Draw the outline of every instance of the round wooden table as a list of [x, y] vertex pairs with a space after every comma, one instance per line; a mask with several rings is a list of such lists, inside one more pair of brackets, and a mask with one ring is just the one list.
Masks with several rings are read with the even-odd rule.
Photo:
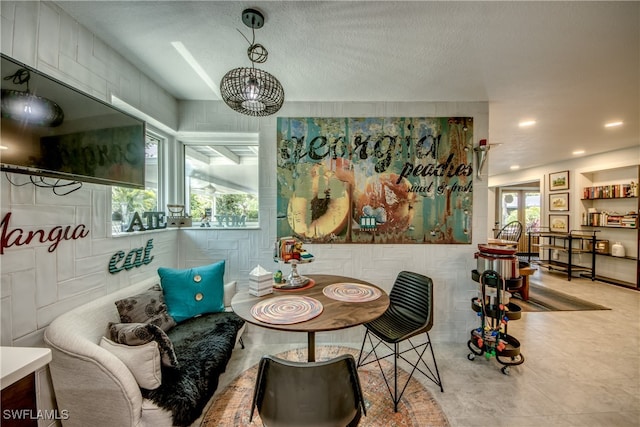
[[[349, 277], [333, 275], [306, 275], [315, 282], [315, 286], [293, 290], [278, 290], [274, 288], [274, 293], [260, 297], [253, 296], [246, 291], [237, 293], [232, 299], [231, 304], [233, 310], [236, 314], [249, 323], [270, 329], [295, 332], [306, 332], [308, 340], [308, 361], [315, 361], [315, 332], [338, 330], [355, 326], [374, 320], [385, 312], [389, 304], [389, 298], [385, 291], [377, 286], [365, 281]], [[316, 317], [299, 323], [287, 324], [274, 324], [261, 321], [255, 318], [251, 313], [252, 307], [257, 303], [273, 297], [298, 295], [313, 298], [321, 302], [323, 309], [322, 313]], [[336, 283], [358, 283], [374, 287], [381, 291], [381, 295], [375, 300], [363, 302], [346, 302], [333, 299], [324, 295], [323, 290], [326, 286]]]

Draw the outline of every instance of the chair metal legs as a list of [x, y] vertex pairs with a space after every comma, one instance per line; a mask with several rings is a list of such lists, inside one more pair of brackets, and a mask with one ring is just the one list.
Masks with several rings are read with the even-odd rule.
[[[380, 339], [368, 329], [367, 329], [364, 337], [357, 364], [358, 367], [364, 366], [376, 362], [382, 374], [394, 404], [394, 411], [398, 412], [398, 404], [407, 386], [415, 371], [417, 370], [430, 380], [440, 387], [441, 392], [444, 392], [435, 357], [432, 344], [430, 340], [429, 333], [425, 331], [427, 342], [416, 345], [409, 339], [404, 340], [409, 343], [410, 347], [404, 350], [400, 350], [400, 346], [401, 342], [393, 343], [388, 343]], [[413, 366], [406, 381], [399, 392], [398, 377], [398, 358]], [[379, 360], [385, 359], [392, 356], [394, 359], [394, 378], [393, 391]], [[428, 347], [430, 350], [433, 362], [433, 370], [427, 363], [423, 357]], [[409, 360], [404, 354], [413, 350], [417, 358], [415, 363]], [[387, 348], [390, 352], [387, 354], [377, 354], [381, 345]], [[368, 340], [372, 348], [363, 357], [365, 344]], [[374, 345], [373, 337], [378, 341]], [[421, 362], [424, 369], [420, 366]]]

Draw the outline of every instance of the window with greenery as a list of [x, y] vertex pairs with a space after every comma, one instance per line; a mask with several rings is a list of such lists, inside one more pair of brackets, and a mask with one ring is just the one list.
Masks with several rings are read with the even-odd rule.
[[135, 212], [142, 213], [148, 211], [158, 211], [158, 205], [159, 171], [158, 173], [160, 139], [154, 136], [147, 134], [145, 144], [145, 190], [134, 189], [126, 187], [112, 187], [111, 209], [112, 215], [112, 234], [118, 234], [126, 230]]
[[500, 194], [500, 210], [499, 208], [501, 222], [496, 222], [496, 230], [498, 230], [503, 226], [513, 221], [519, 221], [523, 226], [523, 230], [535, 229], [540, 226], [540, 194], [538, 190], [534, 190], [514, 188], [502, 188]]
[[258, 152], [257, 139], [240, 141], [221, 141], [207, 144], [197, 143], [185, 143], [185, 192], [188, 196], [188, 208], [194, 226], [221, 228], [255, 227], [259, 225], [258, 181]]

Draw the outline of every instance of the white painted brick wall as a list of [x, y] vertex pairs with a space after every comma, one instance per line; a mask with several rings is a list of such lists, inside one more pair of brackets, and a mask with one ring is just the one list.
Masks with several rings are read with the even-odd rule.
[[[11, 226], [29, 230], [65, 225], [85, 224], [91, 232], [86, 239], [62, 242], [53, 253], [47, 251], [49, 244], [38, 244], [8, 249], [0, 258], [0, 343], [4, 345], [41, 346], [43, 329], [59, 315], [79, 305], [156, 274], [157, 266], [193, 266], [225, 259], [227, 267], [226, 279], [245, 281], [249, 271], [258, 264], [274, 270], [279, 267], [272, 260], [272, 243], [275, 239], [276, 209], [275, 143], [276, 121], [274, 117], [258, 119], [238, 114], [220, 102], [178, 102], [52, 3], [1, 1], [1, 52], [109, 103], [112, 94], [174, 129], [187, 130], [260, 132], [261, 230], [169, 230], [115, 238], [108, 237], [109, 217], [107, 187], [85, 184], [82, 190], [61, 198], [46, 190], [12, 186], [3, 175], [0, 179], [1, 214], [12, 212]], [[477, 325], [468, 302], [475, 293], [475, 284], [470, 280], [475, 245], [487, 238], [487, 182], [475, 180], [474, 187], [473, 245], [314, 245], [310, 249], [318, 258], [317, 262], [300, 268], [304, 273], [329, 272], [362, 278], [379, 284], [389, 290], [398, 271], [405, 269], [425, 273], [434, 279], [436, 302], [434, 339], [465, 342], [470, 329]], [[474, 134], [475, 141], [488, 136], [488, 106], [484, 103], [286, 103], [279, 116], [430, 116], [471, 115], [475, 117]], [[148, 238], [154, 238], [153, 263], [112, 275], [106, 270], [112, 253], [144, 246]], [[26, 176], [9, 175], [14, 182], [25, 182]]]
[[[158, 265], [176, 266], [178, 257], [177, 232], [173, 230], [114, 238], [110, 238], [110, 187], [86, 184], [79, 190], [63, 197], [55, 195], [51, 190], [33, 187], [25, 175], [8, 174], [11, 181], [22, 186], [11, 185], [4, 174], [0, 178], [0, 199], [2, 216], [11, 211], [9, 231], [19, 228], [26, 233], [40, 228], [47, 232], [58, 225], [63, 227], [84, 224], [89, 232], [88, 238], [60, 242], [55, 251], [49, 252], [50, 242], [41, 243], [37, 241], [25, 246], [7, 248], [0, 258], [0, 308], [1, 312], [0, 341], [1, 345], [41, 345], [44, 328], [58, 315], [76, 306], [155, 274]], [[107, 102], [113, 94], [172, 128], [177, 128], [178, 102], [163, 89], [151, 81], [115, 51], [94, 36], [51, 2], [1, 1], [0, 8], [2, 31], [1, 49], [3, 53]], [[125, 251], [144, 246], [149, 238], [154, 238], [153, 263], [114, 275], [108, 274], [108, 264], [112, 255], [119, 250]]]
[[[85, 238], [60, 242], [54, 251], [50, 252], [51, 242], [40, 243], [36, 238], [31, 244], [6, 248], [0, 259], [0, 281], [1, 285], [0, 304], [2, 325], [0, 338], [2, 345], [42, 345], [42, 335], [45, 327], [56, 317], [74, 307], [156, 274], [157, 266], [177, 266], [178, 253], [177, 242], [178, 230], [139, 233], [116, 238], [107, 237], [106, 231], [110, 225], [110, 212], [107, 201], [106, 187], [92, 184], [84, 184], [82, 190], [67, 196], [54, 196], [50, 190], [36, 188], [31, 185], [18, 187], [11, 185], [4, 174], [0, 178], [0, 191], [3, 195], [2, 216], [10, 212], [9, 232], [26, 234], [30, 231], [41, 229], [47, 234], [53, 228], [58, 226], [74, 228], [83, 223], [90, 234]], [[135, 248], [144, 247], [148, 239], [153, 239], [153, 260], [151, 264], [112, 275], [108, 272], [108, 264], [112, 255], [119, 250], [127, 252]], [[10, 180], [15, 183], [24, 177], [9, 173]]]
[[[85, 224], [90, 233], [87, 238], [74, 241], [63, 241], [53, 253], [48, 251], [49, 243], [36, 243], [26, 246], [8, 248], [0, 258], [0, 345], [29, 346], [43, 346], [42, 333], [52, 320], [68, 310], [156, 274], [157, 266], [176, 266], [178, 232], [174, 230], [115, 238], [109, 238], [110, 220], [109, 187], [86, 184], [81, 190], [62, 197], [29, 184], [19, 187], [10, 184], [4, 174], [0, 178], [0, 199], [1, 215], [12, 212], [10, 229], [21, 228], [26, 232], [37, 229], [49, 230], [56, 226]], [[3, 53], [107, 102], [113, 94], [170, 127], [177, 128], [178, 102], [167, 93], [52, 3], [1, 1], [0, 5], [1, 49]], [[108, 262], [114, 252], [144, 246], [149, 238], [154, 238], [153, 260], [151, 264], [113, 275], [108, 273]], [[55, 408], [52, 385], [47, 370], [38, 372], [38, 409], [49, 410]], [[10, 179], [17, 184], [29, 183], [28, 176], [9, 174]]]
[[[474, 179], [473, 222], [473, 244], [469, 245], [309, 245], [309, 250], [317, 257], [314, 263], [298, 267], [304, 273], [326, 273], [341, 274], [371, 281], [389, 290], [399, 271], [410, 270], [426, 274], [434, 280], [436, 300], [436, 322], [432, 334], [441, 340], [465, 342], [471, 329], [478, 326], [475, 314], [470, 308], [470, 300], [476, 293], [476, 283], [471, 280], [471, 270], [476, 267], [473, 255], [477, 248], [477, 243], [486, 242], [487, 236], [488, 189], [485, 176], [483, 180]], [[194, 230], [182, 233], [180, 244], [180, 266], [197, 265], [208, 259], [227, 259], [227, 280], [238, 280], [241, 286], [247, 284], [247, 275], [258, 264], [272, 271], [279, 269], [288, 271], [289, 266], [279, 266], [272, 261], [272, 247], [276, 234], [276, 117], [252, 118], [234, 112], [221, 102], [180, 102], [180, 131], [205, 131], [260, 132], [260, 230]], [[474, 116], [474, 141], [488, 137], [488, 104], [479, 102], [475, 103], [384, 103], [317, 103], [287, 102], [277, 116], [288, 117], [325, 116], [330, 117], [347, 117], [380, 116], [395, 117], [418, 116]]]
[[[180, 130], [260, 132], [261, 229], [253, 231], [195, 230], [181, 233], [166, 232], [170, 242], [167, 246], [153, 245], [163, 254], [153, 261], [169, 265], [190, 266], [225, 258], [227, 265], [227, 280], [238, 279], [242, 282], [254, 265], [261, 264], [268, 268], [278, 268], [271, 259], [271, 245], [275, 238], [275, 147], [276, 121], [274, 117], [259, 119], [240, 115], [219, 102], [176, 102], [116, 53], [51, 3], [3, 2], [1, 8], [3, 28], [2, 51], [104, 100], [112, 93], [173, 128], [180, 122]], [[3, 180], [2, 212], [13, 211], [12, 225], [29, 229], [66, 224], [86, 224], [91, 231], [90, 237], [73, 242], [62, 242], [53, 255], [46, 251], [47, 243], [19, 249], [26, 254], [17, 264], [33, 259], [30, 267], [11, 273], [6, 273], [7, 255], [2, 256], [3, 307], [12, 307], [13, 312], [37, 313], [38, 321], [27, 321], [25, 316], [11, 320], [11, 336], [7, 338], [4, 325], [2, 343], [16, 343], [37, 340], [42, 328], [53, 318], [72, 306], [130, 283], [135, 273], [125, 272], [116, 280], [105, 272], [107, 261], [114, 252], [144, 245], [143, 238], [108, 239], [107, 196], [105, 187], [90, 185], [62, 199], [46, 191], [26, 187], [12, 188]], [[474, 189], [473, 245], [431, 245], [341, 245], [315, 245], [316, 263], [304, 267], [307, 272], [334, 272], [371, 280], [389, 289], [398, 271], [408, 269], [426, 273], [436, 281], [437, 324], [434, 332], [450, 339], [465, 340], [474, 320], [467, 305], [475, 287], [469, 276], [472, 268], [475, 243], [486, 239], [487, 190], [484, 181], [475, 181]], [[486, 103], [286, 103], [279, 116], [390, 116], [471, 115], [475, 117], [474, 136], [476, 140], [487, 137], [488, 115]], [[27, 288], [14, 296], [20, 297], [18, 308], [13, 300], [16, 278], [33, 268], [34, 263], [38, 266], [33, 276], [32, 292]], [[156, 233], [153, 241], [163, 239], [166, 233]]]

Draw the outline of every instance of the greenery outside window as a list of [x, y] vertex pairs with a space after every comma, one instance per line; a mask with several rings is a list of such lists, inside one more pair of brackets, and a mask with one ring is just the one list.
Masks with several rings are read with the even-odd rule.
[[513, 221], [519, 221], [523, 226], [525, 231], [531, 229], [536, 229], [540, 227], [540, 194], [538, 190], [516, 189], [502, 189], [501, 194], [501, 203], [500, 205], [501, 219], [498, 229], [507, 224]]
[[134, 189], [126, 187], [112, 187], [111, 207], [112, 217], [112, 234], [118, 234], [126, 231], [135, 212], [141, 215], [145, 212], [150, 211], [158, 211], [159, 177], [159, 164], [160, 138], [147, 134], [145, 144], [145, 190]]
[[518, 253], [521, 254], [529, 253], [534, 247], [528, 244], [534, 245], [538, 243], [537, 237], [533, 237], [529, 243], [529, 230], [538, 230], [541, 224], [541, 209], [539, 188], [530, 182], [519, 186], [499, 188], [499, 199], [496, 213], [498, 215], [495, 222], [494, 235], [504, 226], [513, 221], [518, 221], [523, 225], [523, 229], [518, 246]]
[[183, 142], [185, 146], [185, 193], [188, 199], [188, 211], [192, 219], [193, 226], [205, 228], [234, 228], [259, 227], [258, 176], [258, 154], [257, 135], [242, 135], [220, 135], [211, 142]]

